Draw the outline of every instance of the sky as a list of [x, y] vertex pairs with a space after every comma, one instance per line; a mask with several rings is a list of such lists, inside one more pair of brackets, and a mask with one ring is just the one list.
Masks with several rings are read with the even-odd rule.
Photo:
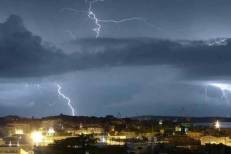
[[224, 0], [117, 0], [19, 0], [0, 0], [0, 116], [10, 115], [31, 116], [40, 117], [61, 114], [72, 115], [71, 109], [75, 109], [75, 115], [100, 116], [110, 115], [119, 116], [155, 115], [190, 116], [230, 116], [229, 110], [231, 106], [231, 60], [231, 48], [230, 9], [231, 1]]

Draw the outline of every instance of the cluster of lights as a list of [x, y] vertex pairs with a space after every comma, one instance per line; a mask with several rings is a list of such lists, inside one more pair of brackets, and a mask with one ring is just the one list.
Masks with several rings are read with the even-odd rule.
[[31, 138], [33, 142], [35, 145], [39, 145], [43, 140], [43, 136], [42, 132], [38, 131], [33, 131], [31, 134]]
[[46, 133], [42, 131], [33, 131], [30, 136], [33, 144], [37, 146], [41, 145], [45, 145], [49, 143], [53, 143], [53, 138], [52, 138], [55, 134], [56, 133], [54, 129], [55, 128], [50, 127], [47, 131]]
[[25, 132], [21, 129], [15, 129], [15, 134], [18, 135], [23, 135], [24, 133]]
[[53, 136], [55, 133], [54, 127], [53, 129], [52, 127], [48, 129], [48, 134], [49, 136]]

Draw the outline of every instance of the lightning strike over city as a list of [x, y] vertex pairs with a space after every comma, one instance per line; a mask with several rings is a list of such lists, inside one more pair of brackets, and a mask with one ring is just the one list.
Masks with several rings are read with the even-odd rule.
[[112, 154], [152, 154], [156, 153], [181, 154], [207, 154], [212, 152], [216, 154], [231, 154], [231, 31], [230, 27], [231, 23], [231, 1], [227, 0], [0, 0], [0, 153], [23, 154]]
[[75, 110], [72, 104], [71, 105], [71, 101], [70, 98], [66, 96], [66, 95], [62, 93], [62, 86], [61, 85], [57, 83], [57, 85], [56, 83], [58, 90], [57, 88], [58, 95], [62, 97], [67, 103], [67, 104], [71, 111], [71, 115], [74, 116], [75, 116], [76, 111]]
[[[138, 0], [88, 0], [72, 1], [52, 0], [43, 3], [37, 0], [29, 3], [24, 0], [20, 0], [17, 4], [12, 0], [6, 2], [0, 1], [1, 12], [0, 21], [0, 64], [0, 76], [2, 85], [0, 89], [0, 106], [3, 110], [2, 115], [8, 115], [12, 111], [24, 115], [24, 107], [30, 108], [24, 116], [43, 116], [64, 113], [75, 115], [75, 101], [80, 103], [79, 115], [100, 115], [123, 113], [130, 116], [140, 114], [157, 113], [161, 115], [178, 115], [178, 108], [184, 108], [184, 115], [197, 116], [204, 115], [213, 116], [217, 115], [222, 116], [228, 111], [226, 105], [230, 104], [230, 79], [231, 74], [229, 68], [231, 64], [230, 43], [230, 29], [227, 25], [231, 24], [228, 17], [230, 10], [225, 7], [230, 5], [214, 0], [217, 8], [209, 0], [192, 2], [186, 2], [174, 0], [170, 2], [146, 0], [142, 1]], [[54, 92], [53, 81], [65, 81], [65, 88], [70, 88], [69, 94], [72, 98], [67, 97], [62, 91], [61, 85], [56, 85], [59, 96], [63, 99], [70, 110], [71, 114], [63, 109], [63, 104], [54, 99], [58, 95]], [[190, 112], [190, 106], [197, 104], [202, 104], [207, 101], [207, 112], [196, 111]], [[222, 10], [219, 15], [225, 18], [220, 19], [212, 10]], [[191, 84], [182, 84], [182, 82], [193, 83], [200, 83], [199, 87]], [[54, 107], [52, 111], [47, 108], [43, 110], [44, 106]], [[217, 102], [226, 102], [217, 107]], [[210, 7], [206, 10], [202, 9], [205, 5]], [[158, 109], [160, 101], [163, 109]], [[197, 93], [203, 94], [203, 98]], [[204, 88], [202, 93], [200, 87]], [[93, 33], [88, 29], [93, 29]], [[168, 103], [173, 101], [178, 103]]]

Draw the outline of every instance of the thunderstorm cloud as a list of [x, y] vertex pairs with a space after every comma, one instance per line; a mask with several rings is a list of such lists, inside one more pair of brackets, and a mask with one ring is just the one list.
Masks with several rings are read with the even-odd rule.
[[65, 71], [63, 69], [67, 67], [66, 60], [67, 62], [66, 55], [56, 49], [52, 47], [46, 47], [42, 45], [42, 41], [41, 37], [32, 34], [24, 25], [22, 20], [19, 16], [15, 15], [11, 15], [5, 22], [0, 24], [0, 77], [17, 77], [38, 76], [47, 75]]
[[[226, 90], [226, 99], [224, 99], [224, 92], [217, 85], [230, 85], [231, 65], [231, 30], [230, 9], [231, 1], [225, 0], [194, 0], [190, 1], [182, 0], [109, 0], [93, 3], [92, 8], [97, 18], [101, 20], [101, 30], [98, 39], [94, 30], [97, 26], [93, 20], [88, 17], [89, 2], [82, 0], [19, 0], [0, 0], [0, 115], [16, 114], [28, 116], [40, 116], [53, 115], [62, 113], [72, 115], [65, 101], [58, 95], [56, 83], [62, 85], [62, 92], [70, 99], [78, 115], [98, 115], [103, 116], [107, 114], [116, 115], [120, 113], [127, 116], [140, 114], [206, 116], [210, 115], [215, 116], [221, 115], [226, 116], [230, 113], [231, 99], [231, 92]], [[116, 23], [103, 21], [118, 21], [131, 17], [136, 17], [143, 20], [133, 20], [126, 22]]]
[[79, 40], [72, 42], [77, 45], [82, 52], [80, 53], [76, 53], [76, 57], [80, 59], [76, 62], [79, 62], [80, 66], [88, 68], [89, 67], [112, 66], [128, 66], [151, 65], [169, 65], [178, 68], [182, 70], [186, 78], [213, 78], [217, 76], [221, 77], [225, 77], [230, 75], [231, 71], [230, 72], [231, 60], [230, 62], [231, 55], [230, 51], [231, 47], [231, 39], [219, 39], [204, 41], [176, 41], [153, 39], [148, 38], [126, 39], [120, 39], [104, 38], [102, 39], [91, 39]]
[[230, 48], [231, 50], [231, 42], [229, 39], [223, 40], [227, 43], [219, 44], [215, 42], [220, 40], [202, 41], [173, 41], [147, 38], [115, 39], [111, 38], [91, 39], [82, 39], [70, 42], [75, 45], [79, 50], [71, 54], [66, 54], [54, 47], [50, 47], [42, 44], [42, 38], [33, 34], [33, 33], [26, 29], [21, 18], [15, 15], [11, 15], [5, 22], [0, 24], [0, 77], [23, 77], [51, 75], [61, 73], [77, 70], [102, 67], [128, 66], [149, 65], [170, 65], [182, 69], [186, 76], [192, 78], [203, 77], [226, 76], [230, 75], [231, 57]]

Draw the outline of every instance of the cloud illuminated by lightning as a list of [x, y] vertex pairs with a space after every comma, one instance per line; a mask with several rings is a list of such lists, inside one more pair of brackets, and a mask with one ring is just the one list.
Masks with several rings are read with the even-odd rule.
[[[220, 90], [222, 94], [221, 98], [222, 98], [227, 102], [225, 103], [229, 104], [229, 100], [228, 97], [227, 92], [231, 93], [231, 85], [230, 84], [220, 83], [210, 83], [208, 84], [206, 90], [208, 87], [209, 86], [210, 86], [220, 89]], [[207, 94], [207, 89], [206, 91], [206, 96]]]
[[59, 96], [60, 96], [67, 101], [67, 104], [71, 111], [73, 117], [74, 115], [75, 117], [75, 113], [76, 113], [74, 108], [72, 104], [71, 105], [71, 101], [70, 98], [64, 95], [61, 90], [62, 90], [62, 86], [60, 84], [56, 83], [58, 89], [57, 90]]
[[215, 38], [217, 39], [213, 39], [206, 42], [207, 45], [210, 46], [226, 46], [228, 43], [226, 38]]

